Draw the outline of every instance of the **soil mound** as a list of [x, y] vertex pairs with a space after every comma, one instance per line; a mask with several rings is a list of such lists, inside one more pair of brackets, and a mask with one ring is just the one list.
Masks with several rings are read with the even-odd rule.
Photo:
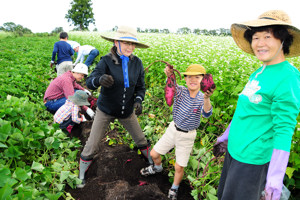
[[[131, 150], [127, 145], [119, 145], [111, 146], [102, 140], [99, 150], [86, 174], [87, 183], [83, 189], [72, 189], [67, 186], [66, 191], [70, 193], [72, 197], [78, 200], [157, 200], [163, 200], [167, 199], [168, 190], [170, 189], [171, 185], [169, 181], [168, 173], [165, 169], [162, 173], [155, 175], [146, 177], [140, 176], [140, 169], [148, 165], [141, 155], [138, 155], [136, 150]], [[77, 137], [81, 140], [83, 145], [84, 145], [89, 135], [92, 123], [90, 120], [88, 122], [75, 126], [71, 132], [70, 137]], [[190, 195], [191, 189], [187, 183], [183, 181], [180, 186], [178, 197], [179, 200], [193, 200], [192, 196]], [[118, 133], [115, 131], [111, 131], [107, 133], [112, 138]], [[78, 156], [78, 162], [79, 160], [79, 154]]]

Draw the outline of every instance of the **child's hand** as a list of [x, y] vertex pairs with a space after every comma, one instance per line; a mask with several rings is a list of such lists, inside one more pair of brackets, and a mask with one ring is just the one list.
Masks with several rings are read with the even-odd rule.
[[170, 76], [174, 73], [174, 70], [169, 68], [167, 64], [164, 70], [164, 71], [168, 78]]
[[215, 89], [211, 89], [213, 88], [209, 89], [204, 93], [204, 99], [206, 99], [210, 98], [210, 97], [213, 93]]
[[84, 115], [81, 115], [82, 121], [82, 122], [86, 122], [87, 120]]

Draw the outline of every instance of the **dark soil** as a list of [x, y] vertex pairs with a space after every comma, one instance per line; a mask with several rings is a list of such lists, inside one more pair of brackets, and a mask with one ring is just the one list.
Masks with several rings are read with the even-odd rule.
[[[109, 146], [106, 142], [102, 141], [99, 150], [86, 174], [87, 183], [83, 189], [72, 189], [68, 187], [65, 189], [77, 200], [146, 200], [163, 200], [168, 199], [167, 197], [168, 191], [172, 185], [169, 180], [168, 173], [165, 169], [161, 174], [146, 177], [140, 176], [140, 169], [148, 165], [141, 155], [138, 155], [136, 150], [131, 150], [127, 145], [121, 145]], [[70, 137], [78, 137], [84, 146], [89, 135], [92, 122], [91, 120], [73, 128]], [[191, 189], [188, 183], [183, 181], [180, 186], [178, 197], [179, 200], [193, 200], [192, 196], [190, 195]], [[107, 133], [112, 138], [119, 134], [115, 131], [111, 131]], [[79, 154], [78, 156], [78, 162], [79, 160]]]

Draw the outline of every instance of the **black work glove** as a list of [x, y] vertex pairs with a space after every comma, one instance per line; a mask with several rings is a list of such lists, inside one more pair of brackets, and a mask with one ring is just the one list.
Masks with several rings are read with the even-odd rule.
[[135, 113], [136, 115], [140, 115], [142, 112], [142, 102], [139, 100], [137, 100], [134, 104]]
[[99, 82], [101, 86], [108, 87], [112, 86], [114, 82], [113, 77], [110, 75], [105, 74], [103, 75], [99, 78]]
[[226, 141], [224, 142], [222, 142], [214, 145], [213, 148], [213, 154], [215, 157], [219, 157], [221, 156], [226, 152], [227, 148], [227, 144], [228, 142]]

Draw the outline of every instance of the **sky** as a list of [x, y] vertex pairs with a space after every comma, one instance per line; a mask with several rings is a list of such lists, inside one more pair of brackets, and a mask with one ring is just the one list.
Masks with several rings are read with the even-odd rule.
[[[92, 30], [96, 27], [100, 32], [110, 30], [115, 26], [126, 25], [143, 29], [150, 28], [162, 29], [166, 28], [175, 33], [178, 28], [187, 27], [193, 30], [196, 28], [208, 30], [222, 28], [230, 29], [232, 23], [247, 21], [258, 18], [259, 15], [266, 11], [274, 9], [279, 9], [284, 11], [290, 16], [293, 25], [300, 29], [300, 17], [299, 6], [295, 3], [298, 0], [251, 0], [249, 1], [237, 0], [140, 0], [92, 0], [95, 25], [90, 25], [89, 29]], [[13, 22], [29, 29], [34, 33], [41, 32], [51, 32], [57, 27], [63, 27], [64, 31], [70, 31], [75, 27], [64, 18], [70, 8], [71, 0], [1, 0], [0, 13], [0, 26], [7, 22]]]

